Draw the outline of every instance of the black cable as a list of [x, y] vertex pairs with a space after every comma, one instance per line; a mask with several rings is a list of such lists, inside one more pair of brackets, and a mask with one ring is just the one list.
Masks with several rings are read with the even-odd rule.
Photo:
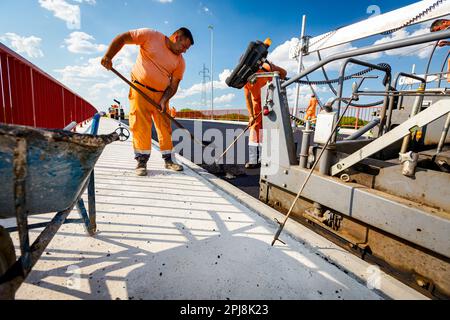
[[[335, 96], [337, 96], [337, 92], [333, 86], [332, 87], [332, 83], [340, 82], [339, 81], [339, 79], [331, 80], [330, 81], [326, 71], [323, 66], [321, 68], [323, 73], [326, 80], [327, 81], [322, 81], [323, 83], [328, 85]], [[363, 108], [373, 106], [377, 106], [382, 104], [385, 102], [382, 100], [376, 102], [368, 104], [361, 104], [351, 103], [350, 106], [355, 107], [359, 107]], [[307, 81], [299, 80], [298, 83], [311, 85], [311, 89], [313, 85], [317, 85], [318, 82], [310, 81], [309, 80], [307, 76]], [[373, 68], [369, 68], [360, 72], [361, 73], [365, 74], [367, 73], [374, 70]], [[380, 63], [379, 65], [385, 67], [390, 70], [391, 70], [391, 68], [389, 64]], [[344, 78], [344, 81], [350, 79], [356, 75], [358, 75], [359, 74], [354, 74]], [[323, 61], [320, 59], [322, 59], [319, 51], [317, 51], [318, 55], [319, 61]]]
[[[339, 83], [341, 79], [339, 77], [338, 79], [328, 80], [316, 81], [312, 81], [298, 80], [294, 82], [297, 83], [309, 85], [309, 84], [314, 85], [325, 85], [335, 83]], [[374, 68], [368, 68], [366, 69], [361, 71], [343, 78], [343, 81], [346, 81], [352, 79], [353, 77], [357, 77], [362, 76], [374, 70]], [[390, 64], [382, 63], [377, 64], [377, 65], [385, 69], [391, 70]]]
[[[332, 84], [332, 83], [329, 82], [327, 83], [330, 89], [334, 94], [336, 96], [338, 95], [337, 91], [335, 89]], [[323, 65], [321, 68], [323, 73], [326, 80], [329, 81], [328, 75]], [[317, 51], [319, 62], [322, 61], [322, 60], [319, 49]]]

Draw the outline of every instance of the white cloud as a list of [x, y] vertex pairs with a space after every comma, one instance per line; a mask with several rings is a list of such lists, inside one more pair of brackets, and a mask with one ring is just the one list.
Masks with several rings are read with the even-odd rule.
[[226, 79], [231, 75], [232, 71], [233, 70], [227, 69], [226, 69], [221, 73], [219, 75], [219, 79], [221, 83], [225, 83]]
[[[305, 108], [308, 106], [311, 96], [312, 92], [309, 86], [304, 85], [300, 87], [299, 98], [299, 107], [301, 108]], [[296, 86], [291, 86], [287, 88], [287, 93], [288, 103], [291, 108], [295, 105], [296, 95]], [[323, 93], [327, 92], [327, 89], [323, 88], [319, 88], [315, 86], [313, 86], [317, 93]]]
[[53, 12], [54, 16], [66, 22], [67, 28], [70, 29], [81, 29], [81, 16], [80, 9], [78, 5], [72, 5], [63, 0], [39, 0], [39, 4], [44, 8], [48, 10]]
[[[391, 56], [415, 56], [421, 59], [428, 58], [432, 50], [432, 46], [422, 44], [420, 45], [413, 46], [392, 50], [386, 51], [377, 55], [377, 58], [379, 58], [384, 54]], [[421, 28], [411, 33], [404, 29], [402, 29], [386, 37], [380, 39], [374, 42], [374, 45], [376, 45], [404, 39], [429, 33], [429, 23], [425, 24], [421, 24]]]
[[84, 2], [91, 5], [95, 5], [96, 4], [96, 0], [72, 0], [79, 3], [83, 3]]
[[[207, 82], [205, 86], [205, 88], [202, 83], [198, 83], [193, 85], [189, 88], [187, 89], [183, 89], [181, 87], [174, 98], [177, 99], [182, 99], [202, 93], [203, 87], [208, 92], [212, 91], [211, 90], [211, 82]], [[229, 89], [228, 85], [224, 82], [231, 73], [230, 69], [226, 69], [221, 73], [219, 75], [219, 81], [215, 81], [213, 82], [215, 91], [216, 90], [222, 90]]]
[[214, 99], [214, 103], [218, 104], [222, 104], [231, 102], [236, 96], [235, 94], [231, 93], [227, 94], [217, 97]]
[[172, 0], [154, 0], [161, 3], [171, 3], [174, 1]]
[[[91, 58], [88, 61], [81, 65], [66, 66], [65, 68], [56, 70], [55, 71], [60, 74], [64, 83], [85, 82], [94, 82], [111, 77], [111, 73], [106, 70], [100, 63], [102, 58], [100, 55], [99, 57]], [[130, 73], [135, 61], [135, 57], [137, 53], [137, 46], [125, 46], [114, 59], [113, 63], [116, 70], [126, 75]]]
[[0, 37], [0, 40], [5, 41], [9, 41], [12, 48], [19, 53], [26, 53], [28, 57], [33, 58], [39, 58], [45, 56], [40, 48], [42, 39], [35, 36], [23, 37], [14, 33], [6, 33], [5, 35]]
[[61, 81], [69, 86], [79, 86], [80, 83], [85, 82], [90, 82], [97, 81], [102, 78], [108, 78], [107, 71], [100, 65], [101, 57], [97, 57], [89, 59], [89, 61], [81, 65], [77, 65], [67, 66], [62, 69], [58, 69], [54, 71], [61, 75]]
[[[127, 101], [129, 87], [122, 81], [113, 74], [105, 69], [101, 65], [102, 56], [97, 57], [88, 59], [88, 61], [77, 65], [71, 65], [54, 71], [61, 76], [58, 76], [60, 81], [69, 87], [82, 92], [83, 96], [97, 107], [105, 109], [109, 106], [104, 106], [105, 98], [110, 100], [115, 99], [122, 101]], [[115, 69], [125, 76], [129, 78], [130, 73], [135, 61], [137, 53], [137, 46], [125, 46], [113, 60]]]
[[[293, 75], [297, 74], [298, 66], [297, 60], [291, 59], [290, 54], [292, 47], [298, 43], [298, 38], [293, 38], [289, 40], [275, 48], [268, 56], [268, 60], [281, 67], [288, 71], [288, 74]], [[345, 44], [343, 45], [324, 50], [321, 54], [322, 59], [332, 55], [340, 52], [352, 50], [357, 49], [350, 44]], [[304, 57], [303, 60], [303, 65], [307, 68], [318, 62], [318, 58], [315, 54], [311, 54]], [[338, 61], [327, 65], [326, 70], [339, 70], [342, 62]]]
[[212, 12], [209, 7], [208, 7], [201, 2], [200, 2], [198, 6], [198, 13], [200, 14], [204, 14], [212, 16]]
[[96, 41], [94, 37], [86, 33], [82, 32], [72, 32], [67, 39], [63, 40], [66, 44], [69, 51], [73, 53], [90, 54], [102, 52], [106, 50], [108, 46], [101, 44], [95, 44], [90, 41]]

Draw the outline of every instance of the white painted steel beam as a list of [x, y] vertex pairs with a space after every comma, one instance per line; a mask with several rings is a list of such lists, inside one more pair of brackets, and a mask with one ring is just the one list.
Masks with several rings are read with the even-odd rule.
[[[401, 27], [417, 15], [424, 11], [438, 1], [434, 0], [424, 0], [384, 14], [378, 15], [354, 24], [341, 28], [337, 30], [314, 37], [309, 41], [313, 45], [309, 48], [309, 52], [314, 52], [365, 38]], [[444, 1], [414, 23], [420, 23], [439, 18], [450, 14], [450, 1]]]
[[365, 159], [389, 146], [399, 140], [410, 134], [410, 130], [416, 127], [420, 128], [436, 120], [450, 112], [450, 99], [442, 99], [402, 124], [351, 155], [339, 162], [331, 168], [331, 175], [335, 176], [364, 159]]

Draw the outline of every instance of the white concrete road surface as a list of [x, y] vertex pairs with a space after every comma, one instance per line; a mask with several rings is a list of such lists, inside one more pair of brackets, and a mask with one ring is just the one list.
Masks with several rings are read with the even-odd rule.
[[[52, 241], [26, 281], [17, 293], [16, 298], [29, 300], [52, 299], [126, 300], [181, 299], [220, 300], [263, 299], [273, 300], [286, 299], [423, 299], [421, 295], [370, 265], [299, 225], [294, 226], [299, 233], [295, 236], [281, 236], [287, 243], [270, 247], [277, 226], [261, 214], [273, 210], [266, 207], [257, 212], [246, 206], [233, 196], [209, 182], [207, 178], [188, 168], [182, 173], [165, 171], [159, 151], [154, 150], [149, 165], [150, 172], [148, 177], [135, 177], [134, 172], [135, 165], [131, 142], [116, 142], [106, 148], [96, 167], [96, 186], [98, 233], [95, 237], [87, 237], [81, 224], [68, 224], [63, 226]], [[101, 133], [111, 133], [118, 125], [111, 120], [101, 119]], [[53, 215], [41, 215], [30, 219], [32, 223], [48, 221]], [[17, 233], [13, 235], [18, 254], [19, 252]], [[77, 219], [79, 214], [75, 210], [69, 218]], [[41, 230], [31, 232], [32, 241]]]

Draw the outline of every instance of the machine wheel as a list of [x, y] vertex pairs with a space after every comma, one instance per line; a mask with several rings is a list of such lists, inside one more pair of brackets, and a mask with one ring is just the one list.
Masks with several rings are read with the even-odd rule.
[[[9, 270], [16, 261], [16, 256], [14, 246], [10, 236], [8, 232], [0, 225], [0, 276], [4, 274], [8, 270]], [[10, 300], [14, 299], [15, 295], [14, 289], [10, 283], [0, 284], [0, 300]]]
[[127, 141], [129, 139], [130, 135], [130, 134], [129, 130], [123, 127], [119, 127], [115, 132], [119, 134], [120, 141], [123, 142]]

